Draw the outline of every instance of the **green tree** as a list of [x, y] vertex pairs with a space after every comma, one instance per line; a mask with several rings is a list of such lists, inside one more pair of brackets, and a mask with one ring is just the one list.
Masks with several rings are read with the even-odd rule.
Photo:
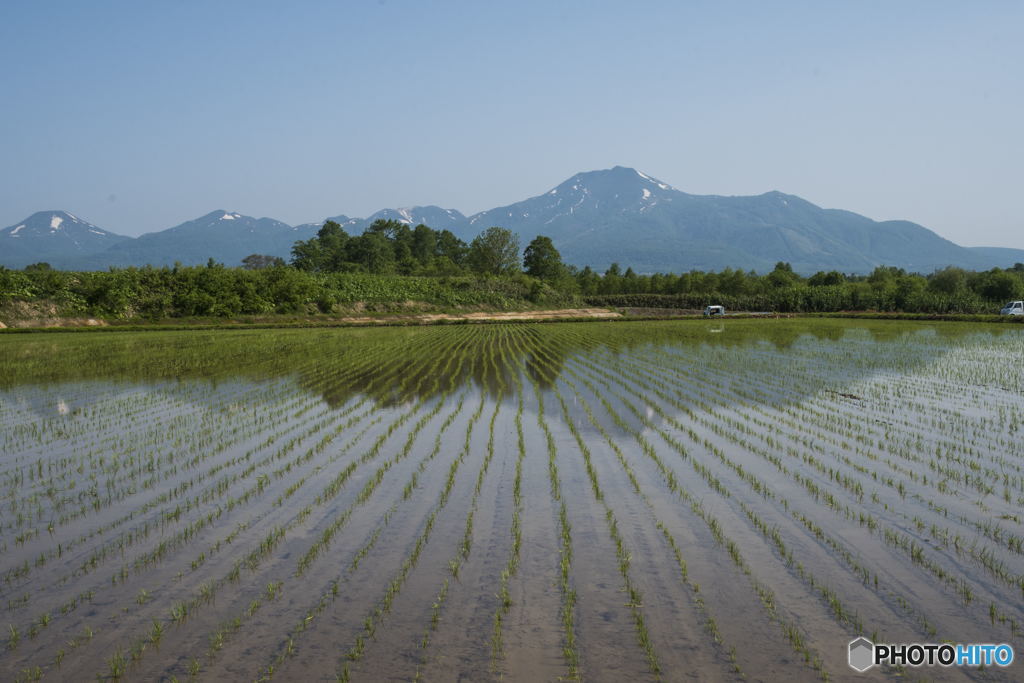
[[304, 271], [315, 272], [323, 270], [324, 257], [322, 249], [319, 242], [315, 237], [311, 239], [303, 241], [296, 241], [293, 246], [291, 252], [292, 255], [291, 264], [296, 268]]
[[600, 276], [593, 271], [589, 265], [583, 268], [576, 276], [580, 292], [585, 296], [597, 294], [601, 280]]
[[524, 250], [523, 266], [527, 274], [544, 280], [553, 281], [562, 277], [565, 271], [565, 267], [561, 259], [560, 254], [549, 237], [537, 235]]
[[953, 294], [966, 286], [966, 272], [960, 268], [950, 266], [933, 273], [929, 280], [929, 289], [933, 291], [945, 294]]
[[347, 260], [347, 254], [348, 244], [351, 238], [336, 221], [327, 221], [319, 231], [317, 238], [320, 244], [322, 260], [319, 270], [329, 272], [337, 272], [342, 271]]
[[825, 286], [830, 286], [839, 285], [845, 282], [845, 276], [839, 272], [834, 270], [828, 272], [820, 271], [816, 273], [808, 279], [807, 284], [812, 287]]
[[800, 278], [793, 270], [791, 265], [787, 262], [778, 262], [772, 272], [768, 274], [767, 279], [769, 285], [773, 288], [789, 287], [799, 282]]
[[661, 273], [654, 273], [649, 277], [648, 288], [651, 293], [660, 293], [658, 294], [670, 293], [671, 287], [675, 280], [674, 276]]
[[981, 282], [978, 293], [990, 300], [1001, 301], [1009, 300], [1018, 298], [1022, 288], [1020, 279], [1010, 274], [1010, 272], [993, 270], [985, 275]]
[[437, 257], [445, 259], [456, 267], [461, 268], [467, 265], [467, 260], [469, 248], [465, 242], [457, 237], [450, 231], [446, 229], [436, 234], [436, 246], [435, 253]]
[[292, 247], [292, 265], [298, 269], [314, 272], [336, 272], [345, 270], [349, 237], [337, 222], [331, 220], [325, 222], [318, 232], [316, 237], [306, 241], [297, 241]]
[[377, 219], [367, 228], [365, 232], [372, 232], [379, 233], [390, 240], [396, 240], [403, 232], [408, 233], [409, 229], [407, 225], [399, 221], [391, 219]]
[[519, 268], [519, 243], [518, 238], [514, 233], [507, 229], [499, 227], [490, 227], [471, 241], [467, 259], [470, 267], [473, 271], [481, 274], [504, 275], [516, 272]]
[[422, 267], [428, 267], [433, 261], [437, 247], [437, 235], [435, 231], [423, 224], [419, 224], [412, 230], [412, 242], [411, 247], [412, 255], [420, 265]]
[[880, 287], [888, 285], [894, 280], [899, 277], [906, 275], [906, 273], [903, 269], [892, 266], [877, 266], [868, 277], [868, 281], [875, 287]]
[[677, 293], [692, 292], [700, 294], [707, 294], [715, 290], [717, 283], [717, 276], [713, 273], [709, 273], [693, 270], [681, 277], [676, 287]]
[[243, 268], [247, 270], [259, 270], [267, 268], [284, 266], [285, 262], [280, 257], [262, 254], [251, 254], [242, 259]]
[[392, 246], [382, 232], [367, 230], [364, 234], [350, 240], [348, 245], [347, 254], [349, 260], [362, 266], [368, 272], [378, 274], [390, 273], [394, 271], [395, 263], [395, 255]]
[[392, 244], [397, 272], [402, 275], [413, 275], [419, 268], [419, 262], [414, 257], [411, 247], [411, 240], [403, 240], [401, 241], [396, 241]]
[[621, 284], [621, 293], [646, 293], [647, 289], [647, 279], [637, 275], [632, 267], [628, 267], [622, 277]]
[[599, 287], [599, 293], [604, 294], [616, 294], [621, 293], [621, 268], [617, 262], [611, 264], [605, 272]]
[[736, 296], [740, 296], [748, 293], [752, 290], [756, 290], [758, 286], [756, 278], [748, 276], [743, 270], [739, 269], [734, 270], [730, 268], [725, 268], [722, 272], [715, 275], [714, 278], [715, 285], [708, 291]]

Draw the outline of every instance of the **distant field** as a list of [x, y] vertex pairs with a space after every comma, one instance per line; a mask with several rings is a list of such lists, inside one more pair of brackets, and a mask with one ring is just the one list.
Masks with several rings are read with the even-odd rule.
[[[1024, 653], [1024, 330], [1014, 326], [838, 319], [720, 320], [405, 327], [0, 335], [0, 628], [0, 679], [403, 680], [864, 680], [847, 666], [847, 643], [860, 633], [877, 642], [1009, 643]], [[1017, 663], [1009, 669], [907, 669], [911, 677], [1020, 681]]]

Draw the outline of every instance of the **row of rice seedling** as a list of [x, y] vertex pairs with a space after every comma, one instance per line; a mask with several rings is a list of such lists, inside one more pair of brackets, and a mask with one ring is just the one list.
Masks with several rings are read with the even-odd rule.
[[[688, 590], [693, 605], [699, 614], [705, 631], [712, 641], [711, 645], [725, 653], [731, 662], [733, 673], [742, 674], [742, 670], [736, 660], [736, 645], [726, 646], [721, 632], [715, 619], [700, 593], [700, 586], [690, 579], [687, 565], [675, 536], [659, 516], [646, 491], [641, 487], [626, 455], [595, 415], [584, 394], [572, 380], [564, 378], [565, 382], [572, 391], [574, 399], [584, 411], [588, 422], [614, 454], [616, 459], [629, 481], [632, 492], [644, 505], [649, 515], [671, 549], [676, 564], [679, 570], [682, 583]], [[564, 422], [568, 425], [582, 452], [587, 448], [586, 443], [572, 419], [569, 407], [560, 393], [558, 398], [562, 408]], [[588, 471], [592, 470], [589, 453], [586, 454]], [[638, 632], [638, 637], [643, 645], [646, 636]]]
[[[158, 548], [157, 552], [162, 552], [162, 549], [167, 549], [167, 540], [161, 541], [160, 545], [156, 547]], [[84, 566], [87, 568], [96, 561], [96, 557], [95, 550], [91, 558], [91, 562]], [[123, 554], [124, 550], [124, 544], [122, 543], [119, 549], [119, 554]], [[190, 536], [191, 534], [186, 533], [186, 536]], [[146, 528], [148, 533], [148, 522]], [[205, 519], [209, 519], [208, 517]], [[163, 518], [166, 519], [166, 517]]]
[[[811, 490], [817, 493], [818, 489], [809, 479], [804, 478], [802, 483], [813, 487]], [[830, 500], [830, 505], [835, 506], [836, 504], [835, 499], [833, 496]], [[826, 496], [831, 496], [831, 494], [826, 494]]]
[[[950, 508], [936, 504], [933, 500], [941, 500], [943, 492], [954, 497], [956, 493], [940, 481], [934, 492], [913, 489], [929, 485], [927, 473], [920, 477], [912, 470], [906, 470], [910, 483], [905, 485], [903, 481], [873, 473], [873, 478], [880, 483], [893, 489], [905, 501], [917, 504], [942, 516], [938, 520], [927, 523], [912, 506], [903, 505], [900, 514], [908, 527], [911, 523], [920, 531], [926, 531], [936, 541], [944, 545], [951, 543], [959, 551], [964, 544], [965, 535], [979, 531], [993, 541], [1019, 554], [1022, 538], [988, 519], [975, 520], [967, 514], [957, 514], [950, 520]], [[766, 426], [769, 430], [790, 427], [795, 431], [801, 428], [784, 418], [776, 425]], [[986, 555], [986, 548], [976, 549], [975, 542], [971, 544], [972, 551], [967, 553], [984, 562]], [[869, 474], [866, 468], [859, 466], [847, 456], [839, 456], [842, 461], [865, 475]], [[836, 475], [836, 470], [828, 469], [833, 479], [850, 480], [845, 475]], [[961, 527], [954, 529], [943, 525], [943, 519], [952, 521]], [[826, 433], [819, 438], [825, 441], [830, 441]]]
[[[457, 411], [447, 418], [435, 438], [434, 448], [431, 453], [426, 456], [420, 464], [412, 473], [410, 480], [402, 490], [402, 495], [400, 501], [390, 507], [385, 517], [384, 525], [389, 523], [388, 519], [395, 513], [400, 503], [409, 500], [411, 494], [416, 487], [416, 482], [426, 466], [437, 454], [440, 450], [441, 445], [440, 438], [444, 430], [451, 425], [456, 413], [462, 410], [462, 401], [460, 400]], [[401, 581], [407, 576], [415, 563], [409, 555], [403, 565], [406, 569], [404, 576]], [[393, 583], [390, 586], [390, 592], [386, 594], [386, 598], [389, 602], [397, 596], [397, 590], [394, 589], [401, 588]], [[419, 538], [416, 545], [421, 551], [425, 546], [425, 542], [424, 538], [430, 536], [427, 529]], [[463, 455], [452, 463], [454, 467], [465, 458], [465, 448]], [[476, 413], [471, 419], [470, 429], [477, 419], [479, 419], [479, 413]], [[372, 538], [375, 542], [381, 527], [378, 527]], [[453, 476], [451, 468], [449, 482], [454, 483], [454, 474]], [[280, 666], [281, 661], [277, 661], [270, 667]], [[356, 557], [359, 558], [364, 551], [360, 550]], [[407, 447], [412, 445], [412, 438], [407, 443]], [[368, 625], [364, 623], [364, 629]], [[267, 671], [273, 671], [269, 667]], [[364, 642], [357, 639], [357, 642]], [[378, 614], [379, 618], [383, 614]], [[432, 523], [430, 527], [432, 530]]]
[[[971, 593], [970, 588], [965, 582], [959, 582], [956, 586], [964, 594], [966, 599], [970, 600]], [[891, 535], [887, 538], [895, 539], [899, 545], [906, 546], [907, 544], [899, 542], [896, 536]], [[944, 575], [941, 569], [937, 568], [936, 569], [940, 578]], [[852, 510], [849, 508], [844, 508], [847, 512], [848, 516], [852, 516]], [[874, 525], [869, 516], [868, 518], [869, 524]], [[837, 505], [834, 499], [833, 508]], [[862, 518], [862, 514], [858, 513], [858, 517]], [[808, 457], [804, 456], [805, 463]], [[816, 485], [813, 490], [817, 491]], [[912, 546], [908, 549], [912, 551]], [[921, 557], [920, 553], [916, 556]], [[804, 483], [808, 483], [806, 479]], [[933, 566], [930, 563], [929, 566]]]
[[[714, 476], [709, 473], [705, 466], [701, 466], [694, 462], [695, 469], [697, 469], [704, 477], [709, 479], [709, 484], [711, 484], [713, 489], [723, 495], [728, 496], [729, 492]], [[643, 416], [637, 415], [643, 422]], [[834, 606], [835, 604], [834, 597], [831, 601]]]
[[[748, 562], [744, 560], [739, 544], [727, 536], [718, 520], [684, 484], [685, 480], [677, 477], [673, 468], [660, 457], [654, 445], [638, 430], [630, 425], [620, 416], [606, 396], [614, 392], [607, 386], [600, 391], [596, 390], [591, 382], [568, 367], [568, 372], [590, 390], [601, 404], [614, 425], [633, 438], [643, 454], [655, 464], [662, 480], [670, 492], [681, 498], [710, 531], [713, 538], [721, 546], [727, 549], [732, 562], [749, 580], [768, 616], [779, 624], [786, 638], [801, 657], [824, 677], [828, 675], [819, 656], [808, 646], [805, 636], [797, 626], [794, 618], [781, 615], [774, 593], [766, 583], [758, 579]], [[727, 493], [712, 477], [709, 484], [720, 493]], [[639, 416], [635, 408], [619, 395], [620, 399]], [[680, 450], [679, 455], [688, 458], [686, 452]], [[678, 443], [668, 439], [673, 446], [678, 447]], [[735, 660], [735, 651], [730, 650], [731, 657]]]
[[[446, 479], [436, 502], [427, 512], [419, 534], [415, 539], [410, 551], [401, 562], [396, 573], [384, 589], [382, 595], [367, 612], [359, 633], [355, 634], [355, 641], [336, 672], [339, 677], [347, 677], [350, 667], [361, 659], [368, 639], [372, 637], [381, 622], [387, 615], [409, 576], [416, 567], [422, 552], [428, 547], [437, 519], [448, 503], [461, 465], [470, 453], [469, 442], [473, 430], [482, 415], [485, 402], [482, 393], [480, 402], [467, 423], [463, 445], [448, 467]], [[401, 500], [390, 508], [386, 516], [389, 520], [399, 506], [411, 497], [406, 493], [416, 488], [416, 483], [427, 465], [436, 457], [441, 448], [441, 434], [452, 422], [447, 419], [436, 439], [434, 447], [412, 472], [409, 481], [404, 488]], [[448, 564], [449, 571], [457, 578], [459, 559]], [[406, 446], [411, 447], [414, 443], [411, 437]], [[397, 483], [391, 489], [397, 490]]]
[[[650, 672], [658, 677], [661, 671], [656, 652], [644, 619], [642, 594], [632, 578], [630, 569], [632, 554], [619, 529], [618, 521], [602, 490], [598, 475], [593, 463], [590, 450], [570, 416], [568, 408], [561, 394], [556, 388], [554, 394], [562, 410], [562, 420], [570, 431], [581, 454], [594, 500], [603, 508], [608, 534], [615, 546], [615, 554], [629, 608], [632, 614], [638, 643], [643, 650]], [[544, 400], [538, 382], [533, 381], [538, 407], [538, 420], [544, 434], [550, 459], [553, 463], [557, 455], [557, 449], [550, 428], [545, 419]], [[550, 364], [538, 364], [538, 373], [553, 385], [556, 379]], [[538, 345], [533, 352], [538, 356], [544, 356], [544, 349]]]
[[[792, 554], [787, 551], [777, 527], [769, 527], [753, 509], [741, 503], [741, 508], [751, 523], [766, 539], [771, 541], [787, 564], [792, 567], [803, 582], [815, 592], [819, 592], [840, 624], [852, 628], [854, 633], [860, 633], [863, 627], [859, 616], [844, 607], [832, 588], [816, 579], [813, 572], [800, 563], [794, 563]], [[663, 439], [681, 453], [685, 452], [695, 471], [703, 477], [715, 493], [727, 499], [734, 498], [733, 492], [737, 490], [726, 474], [716, 474], [713, 469], [699, 460], [693, 451], [687, 452], [677, 441], [643, 416], [629, 400], [620, 395], [623, 404], [646, 426], [661, 435]], [[755, 477], [748, 477], [742, 466], [726, 457], [723, 452], [712, 444], [695, 439], [695, 446], [703, 445], [724, 464], [729, 467], [763, 499], [779, 499], [770, 487], [762, 483]], [[663, 417], [667, 417], [655, 403], [654, 411]]]
[[[381, 452], [384, 442], [394, 434], [400, 425], [412, 417], [423, 404], [422, 400], [409, 410], [403, 413], [384, 430], [365, 453], [358, 459], [352, 462], [327, 484], [323, 491], [316, 497], [315, 501], [299, 511], [293, 520], [293, 526], [301, 523], [309, 516], [313, 506], [321, 507], [325, 505], [344, 488], [359, 465], [371, 461]], [[372, 491], [380, 482], [380, 473], [390, 468], [396, 459], [389, 459], [379, 466], [375, 474], [370, 476], [359, 491], [354, 500], [340, 516], [334, 518], [327, 528], [336, 530], [351, 517], [353, 506], [364, 504]], [[312, 546], [307, 547], [306, 552], [300, 555], [297, 572], [301, 574], [308, 570], [309, 565], [324, 548], [324, 538], [322, 534]], [[420, 375], [410, 375], [402, 381], [415, 381], [423, 384], [432, 374], [425, 373]], [[443, 356], [439, 355], [434, 362], [435, 366]], [[439, 401], [436, 406], [438, 410], [444, 403]], [[295, 645], [289, 644], [286, 649], [292, 649]], [[404, 457], [404, 450], [397, 457]], [[436, 415], [436, 409], [431, 413]], [[217, 637], [215, 632], [211, 637]]]
[[[343, 574], [330, 580], [328, 590], [322, 593], [320, 599], [306, 611], [287, 639], [278, 649], [278, 653], [272, 662], [265, 667], [264, 675], [271, 676], [285, 663], [287, 659], [301, 648], [301, 637], [314, 622], [344, 591], [346, 583], [363, 563], [366, 556], [377, 542], [382, 531], [387, 527], [398, 510], [400, 503], [408, 499], [418, 477], [426, 466], [440, 452], [442, 435], [452, 423], [455, 417], [462, 409], [463, 400], [460, 399], [454, 411], [448, 415], [435, 438], [435, 448], [421, 461], [404, 488], [401, 499], [391, 505], [365, 545], [359, 550]], [[428, 421], [432, 419], [445, 402], [439, 401], [433, 410], [424, 415], [409, 434], [397, 459], [388, 462], [394, 463], [407, 456], [416, 440], [416, 436]], [[354, 504], [362, 505], [368, 500], [372, 489], [364, 487]], [[378, 469], [378, 476], [371, 478], [368, 484], [376, 488], [389, 466], [385, 470]], [[350, 508], [337, 519], [351, 519]], [[446, 355], [449, 363], [459, 355]], [[300, 571], [305, 572], [300, 559]]]
[[[451, 586], [451, 581], [459, 582], [462, 566], [470, 559], [474, 535], [474, 519], [484, 481], [495, 454], [495, 424], [502, 404], [500, 393], [488, 422], [488, 436], [485, 455], [482, 466], [479, 470], [470, 503], [469, 513], [466, 517], [462, 539], [459, 545], [451, 556], [447, 563], [450, 576], [446, 576], [442, 581], [438, 592], [431, 605], [431, 613], [430, 624], [424, 628], [419, 647], [424, 651], [423, 658], [417, 665], [414, 680], [421, 680], [423, 668], [427, 663], [426, 652], [431, 643], [431, 636], [436, 630], [444, 611]], [[506, 590], [503, 600], [509, 598]]]
[[516, 400], [516, 411], [514, 419], [516, 448], [514, 480], [512, 490], [513, 503], [510, 530], [511, 545], [505, 565], [501, 572], [498, 595], [500, 600], [494, 611], [491, 642], [491, 672], [499, 671], [500, 661], [504, 654], [503, 628], [513, 603], [510, 591], [510, 583], [519, 569], [523, 534], [522, 529], [523, 503], [523, 464], [526, 457], [526, 449], [523, 425], [524, 399], [522, 381], [518, 373], [514, 375]]
[[[327, 589], [321, 592], [319, 598], [313, 606], [306, 609], [298, 622], [289, 632], [283, 646], [279, 647], [279, 652], [274, 658], [273, 662], [267, 665], [264, 670], [264, 677], [271, 677], [286, 658], [294, 654], [297, 643], [296, 639], [312, 625], [314, 620], [321, 616], [327, 607], [337, 599], [348, 578], [359, 569], [361, 562], [371, 551], [388, 525], [398, 503], [391, 506], [373, 531], [351, 560], [344, 568], [343, 572], [329, 581]], [[424, 465], [440, 451], [440, 439], [453, 422], [456, 416], [462, 412], [465, 396], [463, 395], [442, 423], [435, 440], [435, 448], [422, 464]], [[260, 606], [252, 604], [244, 610], [244, 618], [251, 618]], [[292, 579], [298, 577], [290, 577], [286, 580], [291, 583]], [[439, 407], [446, 404], [439, 402]]]
[[[507, 390], [502, 364], [519, 352], [522, 336], [515, 334], [500, 334], [484, 351], [484, 363], [494, 377], [494, 406], [488, 421], [485, 455], [474, 486], [468, 514], [465, 519], [461, 541], [447, 562], [449, 576], [445, 576], [430, 607], [430, 622], [424, 629], [419, 645], [418, 660], [413, 678], [419, 681], [430, 662], [430, 650], [432, 638], [448, 608], [453, 586], [456, 601], [464, 596], [467, 601], [477, 597], [464, 595], [468, 592], [463, 586], [463, 577], [459, 574], [470, 560], [476, 531], [475, 520], [486, 478], [497, 451], [497, 423]], [[508, 590], [509, 566], [502, 571], [499, 590], [496, 597], [499, 603], [495, 610], [494, 634], [492, 638], [492, 659], [500, 650], [500, 615], [512, 604]], [[509, 562], [513, 562], [518, 556], [520, 539], [517, 537], [520, 511], [515, 507], [521, 504], [519, 485], [521, 478], [521, 462], [518, 463], [516, 479], [513, 484], [512, 545]], [[487, 567], [482, 560], [469, 566], [471, 570], [483, 572]], [[517, 413], [517, 434], [521, 436], [521, 415]], [[522, 399], [521, 386], [517, 385], [520, 404]], [[519, 450], [519, 457], [524, 456], [524, 450]], [[496, 483], [495, 492], [500, 490]]]
[[[812, 433], [815, 439], [821, 439], [843, 450], [854, 449], [855, 455], [878, 461], [884, 461], [893, 470], [906, 477], [910, 482], [928, 484], [928, 475], [919, 476], [915, 471], [924, 460], [917, 453], [923, 454], [927, 460], [929, 468], [960, 481], [959, 472], [939, 465], [934, 456], [928, 457], [928, 450], [935, 441], [935, 429], [923, 439], [921, 433], [914, 434], [915, 425], [902, 425], [900, 431], [904, 437], [894, 436], [888, 426], [884, 435], [872, 429], [871, 425], [859, 426], [855, 435], [852, 421], [846, 420], [847, 427], [841, 429], [842, 437], [849, 438], [854, 446], [814, 427], [826, 421], [822, 413], [809, 406], [802, 406], [800, 413], [791, 408], [784, 408], [781, 416], [772, 421], [771, 427], [775, 430]], [[884, 455], [887, 451], [912, 462], [913, 468], [904, 467]], [[960, 447], [941, 443], [936, 446], [936, 451], [941, 452], [943, 446], [950, 450]], [[848, 457], [842, 457], [845, 463], [866, 472]], [[1001, 459], [1001, 465], [1019, 470], [1019, 466]], [[871, 444], [862, 448], [857, 442]], [[905, 488], [900, 490], [903, 497], [907, 495]], [[881, 457], [873, 452], [874, 448], [881, 452]], [[936, 478], [932, 485], [943, 483]], [[811, 419], [807, 419], [807, 412], [811, 412]], [[873, 436], [880, 437], [875, 442]], [[802, 441], [807, 445], [807, 438]]]
[[[620, 495], [611, 500], [602, 494], [598, 483], [596, 495], [605, 509], [604, 517], [609, 522], [609, 530], [616, 546], [616, 554], [629, 594], [633, 596], [626, 604], [633, 611], [637, 641], [644, 653], [653, 672], [660, 668], [655, 651], [654, 641], [644, 622], [638, 590], [628, 573], [632, 558], [624, 549], [626, 545], [618, 529], [619, 525], [612, 507], [623, 499]], [[612, 449], [630, 487], [645, 505], [645, 514], [653, 518], [656, 536], [667, 536], [669, 540], [674, 542], [672, 535], [654, 512], [649, 499], [641, 489], [625, 455], [600, 424], [573, 382], [563, 376], [573, 393], [575, 402], [581, 403], [590, 421]], [[595, 485], [598, 475], [591, 456], [590, 450], [569, 414], [569, 408], [560, 392], [556, 387], [555, 394], [563, 410], [562, 422], [567, 425], [583, 456], [588, 478]], [[693, 605], [702, 616], [704, 627], [713, 638], [715, 644], [721, 644], [721, 636], [714, 619], [709, 614], [696, 584], [689, 584]], [[734, 673], [740, 671], [735, 656], [735, 648], [720, 652], [723, 660], [728, 659]], [[681, 569], [684, 581], [686, 577], [686, 566], [676, 544], [674, 556], [676, 566]], [[650, 564], [645, 552], [644, 560], [648, 571], [657, 568]], [[664, 602], [666, 596], [661, 596], [655, 604]], [[693, 656], [684, 658], [692, 662]], [[610, 505], [609, 500], [616, 501]]]
[[587, 678], [604, 673], [655, 679], [688, 667], [713, 677], [828, 677], [845, 671], [845, 642], [859, 632], [877, 640], [1017, 641], [1024, 618], [1024, 530], [1018, 508], [1024, 497], [1023, 447], [1012, 428], [1024, 415], [1024, 380], [988, 365], [1024, 348], [1019, 331], [865, 322], [760, 320], [599, 325], [463, 326], [393, 330], [298, 330], [186, 335], [55, 335], [38, 347], [0, 337], [19, 365], [0, 359], [0, 602], [10, 618], [0, 676], [27, 680], [87, 671], [106, 678], [457, 678]]
[[[99, 529], [92, 529], [86, 539], [94, 535], [115, 527], [120, 524], [131, 519], [139, 513], [135, 510], [131, 510], [133, 511], [112, 522]], [[230, 447], [233, 442], [225, 440], [227, 442], [222, 442], [219, 447], [221, 449]], [[70, 520], [67, 518], [62, 518], [58, 523], [64, 523]], [[168, 456], [168, 460], [170, 460], [170, 456]]]

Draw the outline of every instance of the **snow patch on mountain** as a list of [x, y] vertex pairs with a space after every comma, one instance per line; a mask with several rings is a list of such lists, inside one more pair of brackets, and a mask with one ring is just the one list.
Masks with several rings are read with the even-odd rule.
[[59, 216], [55, 214], [51, 217], [50, 225], [51, 227], [51, 231], [54, 231], [60, 228], [60, 226], [63, 221], [63, 219]]
[[25, 227], [25, 226], [26, 225], [22, 224], [16, 227], [11, 231], [10, 236], [17, 236], [17, 233]]
[[641, 177], [655, 184], [660, 188], [664, 190], [672, 189], [669, 186], [660, 182], [653, 178], [641, 172], [634, 169], [637, 174]]

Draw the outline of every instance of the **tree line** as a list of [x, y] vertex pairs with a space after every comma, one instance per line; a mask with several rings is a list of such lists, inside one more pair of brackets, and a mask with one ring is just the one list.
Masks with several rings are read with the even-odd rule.
[[349, 236], [336, 221], [327, 221], [314, 238], [294, 243], [291, 264], [297, 269], [310, 272], [362, 272], [376, 274], [443, 276], [474, 274], [497, 276], [509, 276], [520, 272], [520, 262], [527, 275], [546, 278], [562, 274], [561, 258], [549, 238], [541, 236], [530, 242], [521, 258], [518, 235], [507, 229], [495, 226], [486, 229], [468, 244], [448, 230], [435, 230], [423, 224], [413, 227], [396, 220], [379, 219], [373, 222], [360, 236]]
[[806, 277], [796, 273], [788, 263], [779, 262], [771, 272], [763, 274], [735, 269], [706, 272], [640, 274], [614, 263], [602, 273], [565, 264], [550, 238], [538, 235], [521, 252], [518, 235], [502, 227], [489, 227], [468, 243], [446, 230], [435, 230], [423, 224], [413, 227], [394, 220], [377, 220], [360, 235], [348, 235], [337, 222], [327, 221], [313, 239], [295, 242], [289, 262], [275, 256], [253, 254], [242, 260], [242, 267], [228, 267], [210, 260], [206, 266], [122, 268], [96, 272], [60, 272], [41, 262], [17, 271], [0, 267], [0, 308], [19, 302], [46, 302], [56, 314], [158, 319], [172, 317], [258, 315], [281, 313], [324, 313], [363, 307], [388, 311], [408, 304], [447, 308], [470, 306], [510, 309], [523, 306], [588, 304], [627, 307], [699, 308], [719, 303], [732, 310], [799, 312], [866, 310], [936, 313], [992, 313], [1005, 301], [1024, 298], [1024, 264], [978, 272], [949, 267], [924, 275], [882, 265], [866, 276], [825, 270]]
[[834, 270], [801, 277], [788, 263], [780, 262], [767, 274], [728, 268], [720, 272], [703, 272], [640, 274], [614, 263], [601, 275], [588, 266], [581, 269], [564, 264], [550, 237], [534, 237], [520, 257], [518, 237], [506, 228], [490, 227], [467, 244], [447, 230], [437, 231], [421, 224], [412, 228], [395, 220], [377, 220], [360, 236], [348, 236], [339, 224], [328, 220], [315, 238], [294, 245], [292, 263], [298, 269], [315, 272], [360, 272], [413, 275], [476, 275], [510, 276], [523, 271], [566, 296], [577, 296], [596, 304], [645, 307], [700, 308], [710, 302], [722, 303], [734, 309], [784, 311], [819, 311], [862, 310], [975, 313], [985, 312], [1005, 301], [1024, 297], [1024, 263], [1012, 268], [975, 272], [951, 266], [925, 275], [881, 265], [868, 275], [845, 274]]
[[470, 275], [444, 276], [411, 276], [358, 273], [307, 272], [285, 264], [253, 269], [210, 263], [204, 266], [142, 267], [76, 272], [40, 268], [17, 270], [0, 268], [0, 321], [23, 318], [83, 316], [128, 319], [160, 320], [169, 318], [323, 314], [328, 313], [413, 312], [420, 310], [472, 308], [491, 310], [513, 310], [542, 305], [574, 305], [579, 300], [523, 273], [497, 277]]
[[1018, 263], [1011, 268], [971, 271], [951, 266], [924, 275], [889, 266], [879, 266], [867, 275], [845, 274], [835, 271], [821, 271], [806, 277], [796, 273], [788, 263], [778, 262], [771, 272], [761, 275], [748, 271], [728, 268], [720, 272], [691, 271], [686, 273], [641, 275], [613, 264], [601, 275], [587, 267], [574, 273], [581, 295], [592, 304], [645, 307], [699, 308], [713, 302], [735, 310], [794, 312], [821, 312], [851, 310], [899, 311], [929, 313], [994, 313], [1006, 301], [1024, 298], [1024, 264]]

